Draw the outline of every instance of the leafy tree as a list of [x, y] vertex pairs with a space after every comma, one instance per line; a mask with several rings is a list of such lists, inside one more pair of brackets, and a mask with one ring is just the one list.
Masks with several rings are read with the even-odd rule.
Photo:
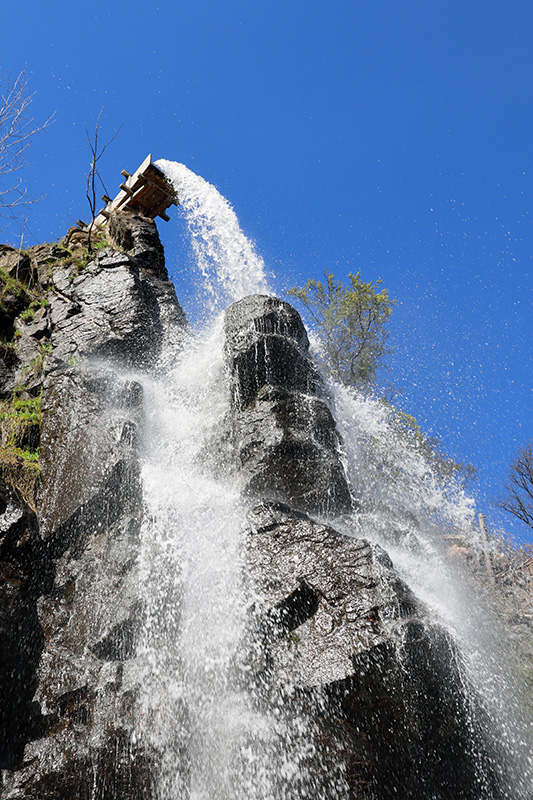
[[527, 525], [533, 528], [533, 440], [519, 450], [509, 469], [509, 478], [505, 488], [506, 493], [503, 499], [499, 501], [498, 506], [519, 519]]
[[[369, 387], [374, 381], [378, 370], [386, 366], [384, 359], [394, 351], [388, 344], [388, 331], [386, 326], [396, 301], [390, 298], [386, 289], [381, 288], [382, 280], [363, 282], [358, 274], [349, 273], [350, 285], [346, 286], [325, 271], [325, 283], [310, 279], [303, 288], [294, 287], [288, 292], [289, 296], [301, 302], [305, 307], [314, 324], [314, 328], [323, 347], [324, 354], [323, 367], [333, 378], [346, 386], [358, 389]], [[477, 475], [473, 465], [460, 463], [444, 454], [441, 449], [438, 440], [425, 434], [414, 417], [396, 408], [387, 400], [383, 399], [392, 411], [392, 419], [399, 436], [424, 456], [436, 475], [444, 482], [455, 480], [463, 487]]]
[[304, 305], [315, 325], [315, 330], [324, 349], [326, 370], [338, 381], [345, 385], [360, 389], [372, 383], [378, 370], [385, 366], [385, 358], [394, 351], [387, 345], [388, 333], [386, 326], [396, 301], [390, 298], [386, 289], [381, 288], [381, 280], [366, 282], [362, 281], [359, 273], [349, 273], [350, 286], [346, 286], [325, 270], [325, 283], [310, 278], [303, 288], [294, 287], [288, 292], [289, 296], [300, 301]]

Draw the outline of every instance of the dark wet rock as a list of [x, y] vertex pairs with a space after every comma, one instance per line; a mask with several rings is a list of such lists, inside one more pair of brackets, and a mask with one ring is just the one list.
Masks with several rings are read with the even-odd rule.
[[[94, 784], [110, 787], [114, 781], [123, 786], [122, 798], [142, 797], [151, 780], [145, 753], [131, 742], [135, 720], [134, 709], [142, 677], [136, 657], [136, 647], [143, 622], [143, 607], [139, 592], [138, 563], [142, 509], [137, 430], [142, 412], [142, 393], [137, 382], [121, 381], [102, 370], [84, 371], [80, 368], [50, 375], [45, 387], [42, 471], [43, 483], [40, 501], [41, 531], [38, 540], [49, 564], [49, 575], [34, 596], [34, 622], [40, 634], [39, 656], [32, 661], [33, 673], [27, 681], [35, 721], [26, 725], [24, 759], [17, 752], [16, 772], [6, 775], [3, 797], [46, 798], [57, 800], [67, 796], [94, 797]], [[112, 759], [111, 741], [119, 748]]]
[[[68, 250], [88, 245], [87, 233], [72, 228], [61, 246], [42, 245], [29, 251], [29, 275], [48, 291], [50, 305], [38, 309], [31, 319], [11, 318], [19, 336], [13, 364], [0, 371], [1, 390], [8, 395], [17, 380], [25, 379], [27, 393], [42, 390], [41, 482], [36, 513], [0, 482], [0, 766], [3, 770], [2, 800], [149, 800], [155, 796], [156, 756], [135, 737], [143, 670], [138, 651], [146, 611], [140, 587], [140, 536], [143, 514], [139, 443], [144, 412], [142, 387], [130, 370], [155, 365], [165, 338], [183, 337], [186, 324], [164, 265], [163, 251], [153, 221], [122, 211], [112, 217], [108, 228], [113, 245], [93, 254], [83, 269], [59, 265]], [[337, 522], [358, 535], [344, 535], [322, 519], [353, 510], [342, 462], [341, 445], [319, 375], [308, 357], [309, 342], [300, 317], [290, 305], [274, 298], [256, 295], [233, 305], [226, 314], [226, 354], [231, 384], [231, 424], [223, 447], [243, 473], [247, 496], [254, 504], [244, 536], [245, 587], [251, 609], [242, 679], [253, 689], [248, 699], [276, 716], [280, 752], [297, 741], [306, 755], [298, 764], [297, 797], [420, 800], [503, 800], [483, 742], [480, 710], [473, 706], [461, 676], [460, 659], [452, 643], [397, 574], [387, 553], [360, 534], [376, 509], [366, 508], [354, 524], [339, 516]], [[381, 531], [383, 541], [419, 548], [415, 524], [406, 517], [390, 520], [390, 530]], [[187, 754], [183, 754], [184, 782], [189, 764]]]
[[29, 731], [34, 727], [35, 709], [33, 705], [33, 698], [36, 688], [35, 674], [41, 653], [43, 638], [37, 615], [37, 601], [39, 596], [51, 586], [53, 570], [45, 548], [39, 536], [37, 516], [0, 478], [0, 727], [0, 769], [15, 769], [21, 762]]
[[[26, 259], [30, 265], [30, 283], [42, 300], [42, 306], [26, 318], [21, 314], [31, 301], [29, 296], [4, 295], [0, 319], [3, 338], [14, 342], [7, 363], [0, 371], [4, 393], [12, 392], [17, 385], [25, 385], [34, 393], [38, 392], [46, 374], [59, 368], [76, 364], [87, 358], [101, 358], [119, 365], [143, 369], [154, 366], [166, 335], [177, 341], [188, 326], [165, 267], [163, 250], [154, 221], [126, 212], [119, 212], [109, 223], [109, 237], [118, 244], [87, 253], [88, 232], [72, 229], [64, 245], [41, 245], [31, 248]], [[15, 251], [7, 255], [13, 261]], [[126, 253], [121, 243], [128, 245]]]
[[255, 295], [233, 304], [226, 313], [226, 352], [232, 381], [232, 414], [233, 442], [240, 466], [247, 478], [247, 490], [252, 496], [288, 502], [294, 507], [318, 513], [338, 513], [352, 509], [352, 502], [339, 452], [339, 440], [334, 421], [324, 399], [319, 396], [322, 386], [318, 373], [308, 357], [309, 342], [301, 319], [293, 307], [277, 298]]
[[[284, 714], [293, 714], [305, 720], [304, 728], [308, 731], [327, 775], [339, 773], [343, 796], [358, 798], [363, 790], [375, 800], [433, 798], [437, 800], [477, 800], [481, 797], [504, 798], [493, 770], [483, 735], [483, 715], [473, 704], [460, 669], [460, 657], [446, 633], [429, 619], [427, 611], [396, 574], [390, 558], [380, 547], [365, 540], [347, 536], [281, 504], [264, 503], [252, 509], [245, 556], [249, 592], [253, 600], [250, 640], [257, 642], [250, 650], [250, 663], [261, 693]], [[329, 797], [327, 783], [319, 788], [320, 796]]]
[[270, 646], [269, 659], [274, 671], [285, 675], [285, 679], [296, 685], [311, 686], [327, 684], [344, 679], [353, 674], [353, 660], [356, 655], [390, 640], [392, 635], [400, 642], [403, 622], [419, 609], [413, 596], [397, 576], [387, 555], [380, 547], [365, 540], [342, 536], [329, 526], [316, 523], [304, 514], [295, 516], [289, 507], [281, 504], [266, 503], [255, 507], [250, 516], [252, 527], [246, 546], [246, 561], [251, 577], [250, 593], [260, 599], [257, 614], [270, 616], [275, 609], [292, 608], [291, 617], [303, 619], [298, 629], [297, 643], [292, 650], [281, 638]]
[[103, 367], [93, 366], [90, 370], [74, 367], [50, 373], [45, 382], [42, 401], [41, 446], [41, 479], [40, 498], [41, 533], [44, 537], [60, 529], [61, 525], [80, 509], [87, 515], [89, 504], [101, 486], [109, 486], [109, 478], [104, 484], [104, 477], [114, 474], [118, 464], [123, 463], [121, 452], [130, 452], [142, 414], [142, 386], [132, 379], [119, 380], [114, 372]]
[[[22, 380], [33, 394], [42, 387], [41, 470], [37, 514], [20, 504], [7, 486], [0, 493], [0, 688], [3, 698], [0, 714], [1, 765], [4, 769], [2, 797], [60, 800], [67, 797], [124, 800], [153, 797], [153, 755], [134, 742], [135, 711], [142, 674], [136, 654], [144, 611], [139, 589], [139, 553], [143, 506], [139, 459], [139, 427], [144, 413], [142, 386], [120, 370], [156, 364], [165, 334], [177, 339], [187, 325], [164, 266], [163, 253], [154, 222], [126, 216], [121, 223], [122, 236], [131, 238], [128, 254], [110, 247], [99, 251], [79, 271], [57, 261], [69, 254], [65, 247], [41, 246], [29, 251], [33, 273], [48, 291], [49, 305], [36, 310], [31, 319], [14, 319], [18, 334], [14, 365], [1, 388], [9, 397], [15, 383]], [[65, 245], [83, 247], [85, 237], [72, 230]]]
[[163, 250], [154, 221], [125, 212], [113, 216], [110, 222], [110, 231], [121, 249], [105, 248], [99, 251], [76, 276], [68, 267], [54, 271], [52, 277], [53, 291], [50, 296], [51, 340], [54, 350], [53, 357], [55, 361], [70, 363], [86, 356], [100, 357], [137, 367], [151, 366], [161, 347], [164, 333], [171, 324], [178, 331], [186, 326], [186, 321], [165, 268]]

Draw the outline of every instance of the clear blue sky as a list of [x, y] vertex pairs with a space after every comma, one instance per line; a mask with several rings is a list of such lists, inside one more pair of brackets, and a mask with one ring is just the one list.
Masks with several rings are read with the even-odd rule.
[[[103, 134], [110, 136], [124, 118], [122, 130], [102, 161], [102, 173], [111, 195], [117, 191], [121, 169], [135, 170], [147, 153], [182, 162], [214, 184], [232, 202], [244, 228], [264, 256], [278, 292], [330, 268], [339, 278], [359, 269], [366, 280], [380, 277], [398, 302], [391, 331], [397, 350], [390, 379], [404, 389], [400, 404], [441, 440], [449, 453], [478, 467], [480, 509], [497, 523], [489, 502], [499, 491], [515, 450], [532, 436], [532, 212], [533, 4], [529, 1], [332, 0], [326, 1], [180, 0], [163, 5], [117, 0], [87, 4], [29, 1], [23, 4], [8, 3], [2, 10], [1, 66], [4, 72], [27, 68], [38, 122], [55, 112], [57, 120], [34, 144], [25, 177], [32, 194], [46, 196], [27, 213], [26, 244], [59, 238], [75, 220], [89, 216], [84, 191], [89, 155], [83, 125], [92, 126], [104, 105]], [[187, 308], [193, 279], [183, 267], [183, 226], [175, 209], [172, 222], [159, 224], [179, 296]], [[14, 243], [17, 230], [9, 229], [0, 238]]]

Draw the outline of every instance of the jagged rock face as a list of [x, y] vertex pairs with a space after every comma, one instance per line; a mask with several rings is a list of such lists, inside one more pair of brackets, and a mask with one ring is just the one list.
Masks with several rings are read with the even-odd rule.
[[39, 498], [41, 533], [45, 538], [74, 514], [76, 510], [90, 502], [120, 459], [120, 451], [130, 447], [128, 458], [136, 460], [135, 451], [130, 449], [135, 443], [142, 417], [142, 386], [133, 379], [118, 379], [115, 371], [94, 365], [90, 369], [74, 367], [53, 372], [45, 379], [42, 404], [41, 445], [41, 480]]
[[[406, 800], [478, 800], [482, 797], [504, 798], [486, 752], [479, 711], [470, 704], [458, 665], [459, 656], [445, 632], [430, 621], [426, 610], [399, 578], [387, 554], [380, 547], [365, 540], [349, 537], [281, 504], [263, 503], [250, 510], [250, 528], [245, 546], [248, 591], [254, 599], [250, 656], [251, 669], [264, 696], [281, 709], [308, 718], [308, 727], [326, 774], [340, 773], [344, 778], [344, 796], [387, 800], [396, 796]], [[320, 796], [329, 796], [327, 786], [320, 786]]]
[[[120, 216], [122, 236], [130, 245], [128, 254], [109, 248], [100, 251], [94, 260], [73, 279], [67, 268], [53, 272], [53, 291], [50, 298], [51, 339], [55, 358], [68, 363], [86, 355], [96, 356], [134, 366], [146, 367], [153, 363], [154, 354], [160, 349], [164, 329], [170, 320], [179, 327], [186, 323], [166, 273], [161, 245], [153, 222], [124, 212]], [[114, 221], [114, 230], [119, 229], [119, 221]], [[146, 235], [146, 228], [151, 229], [152, 237]]]
[[318, 394], [322, 389], [320, 378], [308, 356], [309, 342], [301, 319], [293, 307], [277, 298], [255, 295], [233, 304], [225, 313], [226, 350], [232, 384], [232, 422], [235, 453], [247, 478], [247, 490], [252, 496], [288, 502], [295, 508], [320, 513], [338, 513], [352, 509], [352, 500], [338, 452], [338, 437], [331, 414], [325, 402]]
[[36, 708], [33, 702], [36, 685], [35, 673], [41, 652], [43, 637], [37, 614], [37, 602], [40, 595], [51, 588], [53, 568], [44, 545], [39, 535], [38, 521], [35, 513], [19, 499], [11, 489], [0, 478], [0, 699], [0, 769], [16, 769], [21, 762], [29, 731], [36, 728]]
[[[165, 332], [184, 329], [187, 324], [165, 267], [163, 250], [154, 221], [129, 212], [119, 212], [110, 219], [109, 237], [118, 242], [117, 246], [94, 251], [85, 267], [76, 272], [70, 264], [60, 264], [71, 255], [65, 246], [41, 245], [30, 249], [28, 258], [32, 281], [47, 291], [48, 305], [37, 310], [30, 322], [17, 318], [20, 302], [13, 298], [13, 308], [3, 321], [14, 328], [17, 338], [16, 356], [10, 353], [12, 363], [4, 364], [0, 370], [4, 395], [12, 391], [16, 385], [25, 384], [34, 391], [39, 388], [46, 373], [88, 358], [103, 358], [121, 365], [144, 368], [153, 366], [161, 349]], [[14, 256], [9, 252], [1, 256], [10, 266]], [[70, 243], [72, 236], [87, 237], [83, 231], [75, 231], [65, 243]], [[121, 249], [122, 243], [127, 244], [128, 253]]]
[[[43, 340], [54, 347], [38, 380], [42, 383], [41, 480], [37, 516], [6, 489], [2, 496], [0, 640], [5, 656], [0, 662], [0, 686], [3, 696], [13, 698], [0, 712], [0, 760], [5, 771], [2, 797], [58, 800], [65, 797], [130, 799], [152, 797], [152, 756], [132, 741], [141, 676], [136, 658], [136, 647], [143, 619], [143, 606], [139, 589], [138, 562], [143, 507], [138, 448], [139, 428], [143, 413], [142, 387], [134, 379], [120, 376], [122, 370], [156, 363], [166, 329], [183, 330], [186, 322], [164, 267], [162, 250], [153, 221], [125, 214], [120, 221], [122, 235], [128, 238], [129, 254], [107, 247], [71, 281], [66, 269], [49, 270], [50, 247], [33, 254], [41, 266], [41, 279], [50, 283], [50, 305], [40, 310], [30, 324], [21, 324], [19, 369]], [[108, 367], [99, 360], [105, 355]]]

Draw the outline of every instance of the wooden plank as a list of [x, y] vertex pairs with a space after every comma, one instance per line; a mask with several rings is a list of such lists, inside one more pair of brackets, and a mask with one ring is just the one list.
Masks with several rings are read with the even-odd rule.
[[131, 208], [153, 218], [159, 216], [167, 222], [169, 218], [165, 211], [171, 205], [179, 205], [179, 199], [165, 175], [153, 164], [151, 153], [144, 160], [138, 169], [132, 174], [125, 170], [120, 171], [126, 180], [119, 185], [120, 190], [116, 197], [112, 200], [105, 195], [102, 199], [107, 202], [107, 207], [98, 216], [92, 224], [101, 224], [109, 217], [112, 211], [124, 208]]

